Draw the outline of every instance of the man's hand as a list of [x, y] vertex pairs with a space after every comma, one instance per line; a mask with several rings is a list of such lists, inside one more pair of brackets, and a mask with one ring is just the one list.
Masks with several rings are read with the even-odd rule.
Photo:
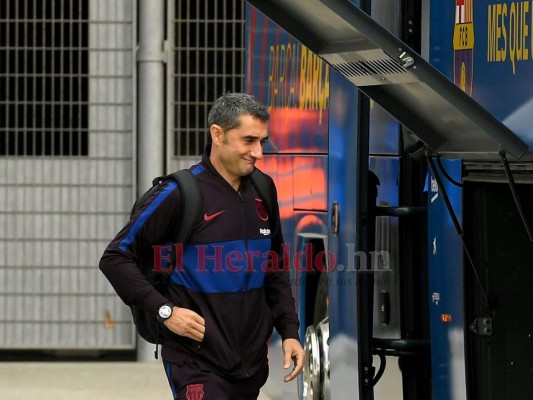
[[283, 367], [285, 369], [289, 368], [291, 363], [291, 358], [294, 363], [294, 367], [290, 374], [289, 374], [284, 377], [284, 381], [287, 382], [292, 381], [302, 371], [304, 363], [305, 357], [305, 352], [301, 345], [299, 341], [295, 339], [285, 339], [282, 344], [282, 349], [284, 358]]
[[164, 321], [164, 325], [173, 332], [181, 336], [187, 337], [196, 341], [202, 342], [205, 334], [205, 320], [197, 313], [189, 309], [174, 306], [172, 314], [168, 319]]

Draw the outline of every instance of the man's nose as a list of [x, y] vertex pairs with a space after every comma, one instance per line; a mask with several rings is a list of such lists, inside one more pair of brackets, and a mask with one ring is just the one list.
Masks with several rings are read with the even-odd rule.
[[250, 154], [251, 154], [251, 156], [258, 160], [262, 159], [263, 157], [263, 148], [261, 143], [259, 142], [255, 144], [254, 145], [254, 146]]

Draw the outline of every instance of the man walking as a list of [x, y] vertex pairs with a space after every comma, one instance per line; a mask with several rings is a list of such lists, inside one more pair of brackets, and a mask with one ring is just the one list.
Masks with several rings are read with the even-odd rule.
[[284, 378], [286, 382], [293, 380], [302, 370], [305, 354], [298, 339], [298, 321], [291, 292], [287, 268], [280, 266], [283, 240], [275, 185], [269, 176], [272, 216], [248, 176], [255, 170], [255, 162], [263, 157], [262, 147], [268, 136], [269, 111], [252, 96], [241, 93], [229, 93], [216, 100], [208, 116], [211, 144], [206, 147], [201, 163], [190, 168], [200, 188], [202, 199], [201, 215], [184, 247], [179, 268], [173, 269], [165, 296], [158, 292], [143, 276], [137, 266], [144, 259], [154, 259], [154, 246], [172, 243], [172, 234], [180, 216], [180, 188], [174, 180], [164, 183], [141, 207], [105, 250], [100, 263], [100, 268], [125, 303], [137, 305], [158, 316], [162, 326], [162, 358], [175, 399], [256, 399], [268, 376], [267, 344], [274, 326], [281, 336], [285, 368], [289, 368], [292, 359], [295, 368]]

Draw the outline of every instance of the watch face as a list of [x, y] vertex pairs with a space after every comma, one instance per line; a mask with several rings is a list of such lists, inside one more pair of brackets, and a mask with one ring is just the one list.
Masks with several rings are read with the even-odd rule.
[[172, 313], [172, 309], [171, 307], [167, 305], [164, 305], [159, 308], [159, 316], [164, 319], [165, 319], [169, 318]]

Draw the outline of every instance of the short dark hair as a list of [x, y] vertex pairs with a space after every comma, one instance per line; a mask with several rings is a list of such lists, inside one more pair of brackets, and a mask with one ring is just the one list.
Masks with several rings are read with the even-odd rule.
[[225, 132], [232, 129], [238, 128], [240, 124], [240, 115], [249, 115], [264, 122], [268, 122], [270, 116], [266, 107], [253, 96], [245, 93], [227, 93], [216, 99], [208, 115], [208, 126], [215, 124], [220, 126]]

